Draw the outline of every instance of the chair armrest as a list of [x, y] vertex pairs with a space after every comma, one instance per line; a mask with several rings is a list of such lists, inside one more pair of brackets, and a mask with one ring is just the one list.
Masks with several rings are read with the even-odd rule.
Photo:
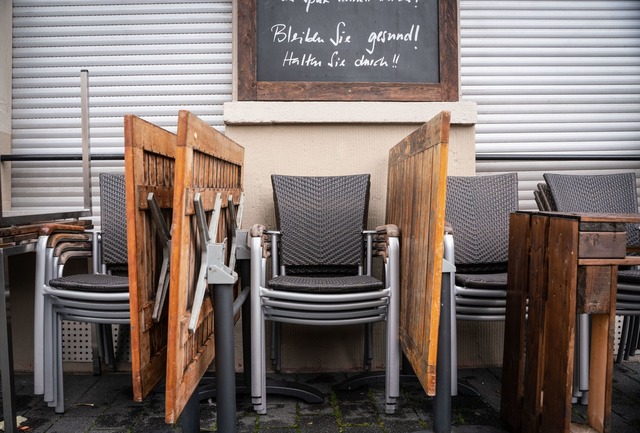
[[399, 229], [396, 225], [392, 224], [387, 224], [385, 225], [376, 227], [375, 235], [373, 237], [373, 252], [374, 256], [383, 257], [386, 262], [388, 256], [389, 238], [398, 238], [400, 234]]
[[249, 236], [252, 237], [262, 237], [267, 230], [265, 226], [261, 224], [255, 224], [250, 228], [249, 232]]
[[385, 238], [390, 237], [399, 237], [400, 233], [399, 232], [399, 228], [394, 224], [388, 224], [380, 226], [379, 226], [375, 229], [377, 237], [384, 236]]
[[250, 237], [251, 238], [261, 237], [261, 246], [263, 250], [263, 257], [266, 258], [271, 256], [272, 246], [274, 235], [278, 235], [281, 234], [277, 231], [271, 231], [267, 229], [265, 225], [259, 224], [254, 224], [249, 231], [249, 236], [247, 240], [250, 241]]
[[445, 223], [444, 230], [445, 234], [453, 234], [454, 230], [453, 226], [449, 223], [446, 220]]
[[48, 236], [55, 232], [80, 233], [84, 232], [88, 227], [73, 223], [66, 224], [61, 222], [53, 223], [46, 223], [41, 226], [39, 232], [39, 236]]

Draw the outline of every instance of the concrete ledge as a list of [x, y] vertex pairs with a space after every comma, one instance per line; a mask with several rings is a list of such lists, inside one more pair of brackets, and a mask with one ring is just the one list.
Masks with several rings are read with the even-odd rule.
[[295, 124], [325, 124], [333, 123], [348, 124], [352, 123], [363, 124], [382, 124], [423, 123], [435, 116], [439, 112], [445, 110], [451, 112], [451, 123], [458, 125], [475, 125], [477, 121], [477, 103], [470, 101], [447, 102], [273, 102], [235, 101], [224, 104], [224, 122], [228, 125]]

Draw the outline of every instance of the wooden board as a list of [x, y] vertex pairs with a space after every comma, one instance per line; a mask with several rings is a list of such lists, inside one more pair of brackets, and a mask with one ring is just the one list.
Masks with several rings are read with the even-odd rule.
[[450, 112], [441, 112], [390, 150], [389, 156], [386, 224], [395, 224], [400, 228], [401, 268], [401, 294], [400, 337], [403, 350], [428, 395], [435, 395], [437, 346], [440, 307], [446, 190], [446, 182], [450, 116]]
[[[225, 208], [229, 194], [233, 196], [236, 206], [242, 193], [244, 149], [189, 112], [181, 110], [178, 123], [173, 226], [171, 260], [171, 275], [169, 305], [169, 324], [165, 422], [175, 423], [214, 357], [213, 305], [207, 292], [195, 332], [190, 333], [188, 327], [201, 261], [201, 252], [193, 203], [194, 194], [200, 191], [208, 220], [210, 218], [216, 193], [221, 191]], [[222, 242], [226, 236], [227, 212], [222, 211], [216, 242]]]
[[[616, 236], [617, 242], [611, 242], [611, 223], [615, 223], [616, 215], [516, 212], [510, 218], [509, 271], [507, 294], [507, 310], [503, 369], [501, 417], [510, 430], [521, 433], [596, 431], [602, 433], [610, 433], [615, 307], [618, 262], [629, 260], [616, 258], [627, 240], [622, 236]], [[589, 313], [591, 320], [590, 334], [589, 399], [587, 414], [587, 425], [570, 424], [573, 381], [575, 342], [576, 313]], [[598, 259], [580, 259], [580, 251], [590, 255], [597, 250]]]
[[176, 137], [172, 133], [132, 115], [126, 115], [125, 120], [125, 175], [128, 225], [127, 229], [129, 264], [131, 324], [131, 354], [134, 400], [141, 401], [165, 375], [166, 367], [167, 315], [165, 311], [162, 321], [156, 324], [151, 318], [155, 303], [162, 253], [147, 204], [146, 198], [148, 192], [154, 192], [167, 222], [170, 227], [172, 211]]

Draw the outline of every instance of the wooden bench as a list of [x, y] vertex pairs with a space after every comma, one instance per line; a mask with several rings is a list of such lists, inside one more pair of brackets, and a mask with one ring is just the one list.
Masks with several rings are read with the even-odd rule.
[[193, 331], [189, 329], [192, 308], [197, 301], [196, 292], [198, 279], [202, 278], [202, 248], [194, 204], [194, 198], [198, 192], [201, 197], [207, 221], [211, 220], [217, 193], [221, 193], [223, 206], [215, 241], [221, 243], [227, 235], [227, 229], [230, 225], [227, 209], [227, 198], [232, 195], [234, 205], [238, 205], [242, 190], [244, 170], [244, 149], [209, 125], [187, 111], [180, 111], [177, 136], [177, 147], [175, 171], [175, 192], [173, 204], [173, 230], [171, 256], [171, 272], [169, 306], [169, 323], [165, 421], [172, 424], [177, 420], [214, 357], [214, 327], [213, 306], [209, 295], [205, 295]]
[[450, 116], [449, 112], [442, 112], [390, 149], [389, 156], [386, 216], [386, 224], [396, 224], [400, 230], [401, 283], [400, 334], [402, 348], [428, 395], [435, 395], [436, 379], [436, 364], [440, 307], [446, 195], [446, 185]]
[[129, 264], [131, 327], [131, 357], [134, 399], [140, 402], [165, 376], [167, 353], [167, 320], [166, 307], [160, 309], [161, 314], [157, 321], [152, 318], [156, 303], [158, 290], [161, 285], [161, 264], [163, 260], [163, 250], [161, 241], [156, 231], [157, 225], [154, 221], [148, 200], [148, 194], [153, 192], [167, 226], [172, 224], [173, 192], [175, 166], [176, 138], [175, 134], [132, 115], [126, 115], [125, 120], [125, 175], [128, 225], [127, 229]]

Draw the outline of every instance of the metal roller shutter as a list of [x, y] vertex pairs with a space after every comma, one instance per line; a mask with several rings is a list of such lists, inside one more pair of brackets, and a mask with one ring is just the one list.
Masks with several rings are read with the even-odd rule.
[[[519, 172], [521, 208], [536, 209], [532, 193], [544, 172], [557, 171], [583, 173], [635, 171], [640, 181], [640, 2], [635, 0], [533, 1], [482, 1], [460, 0], [461, 67], [461, 91], [464, 98], [478, 103], [478, 123], [476, 129], [478, 174], [511, 171]], [[559, 159], [543, 161], [535, 160], [539, 153]], [[490, 159], [492, 154], [514, 157], [510, 160]]]
[[[13, 70], [12, 145], [14, 154], [29, 155], [60, 153], [79, 154], [81, 149], [80, 108], [80, 70], [89, 70], [91, 145], [93, 154], [123, 154], [123, 114], [135, 114], [175, 132], [178, 109], [188, 109], [219, 129], [223, 127], [222, 106], [232, 98], [232, 0], [185, 1], [145, 0], [105, 0], [98, 3], [81, 0], [13, 0]], [[12, 162], [12, 204], [14, 208], [34, 208], [55, 210], [59, 207], [82, 206], [81, 165], [77, 162], [49, 162]], [[92, 162], [95, 189], [97, 172], [123, 170], [123, 159]]]

